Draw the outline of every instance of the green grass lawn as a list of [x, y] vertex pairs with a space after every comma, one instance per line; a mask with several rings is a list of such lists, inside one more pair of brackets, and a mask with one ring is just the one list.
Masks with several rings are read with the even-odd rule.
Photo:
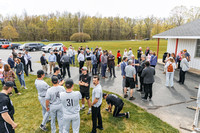
[[[107, 108], [106, 102], [104, 100], [101, 108], [102, 112], [103, 124], [104, 129], [103, 131], [99, 131], [97, 132], [108, 133], [163, 133], [178, 133], [179, 131], [168, 124], [162, 121], [158, 118], [153, 115], [148, 113], [144, 110], [137, 106], [131, 103], [127, 100], [123, 100], [125, 104], [122, 112], [126, 112], [129, 111], [131, 115], [130, 119], [122, 118], [113, 118], [111, 113], [106, 112], [104, 108]], [[30, 75], [29, 77], [25, 77], [26, 84], [28, 89], [27, 90], [21, 89], [18, 90], [23, 94], [19, 96], [15, 94], [11, 97], [11, 99], [14, 105], [15, 109], [15, 113], [14, 118], [15, 118], [15, 122], [19, 124], [17, 130], [16, 128], [16, 133], [39, 133], [43, 132], [39, 129], [39, 125], [41, 124], [42, 120], [42, 109], [40, 104], [38, 100], [38, 95], [34, 83], [36, 76]], [[90, 132], [92, 128], [92, 124], [91, 115], [87, 115], [88, 108], [86, 104], [86, 110], [80, 112], [81, 117], [80, 132], [81, 133], [85, 133]], [[49, 77], [44, 80], [50, 85], [51, 85]], [[75, 85], [74, 91], [75, 90], [79, 90], [78, 85]], [[18, 87], [20, 87], [19, 82], [20, 81], [16, 80], [16, 83]], [[49, 133], [50, 133], [50, 123], [48, 123], [47, 126], [49, 130]]]
[[[127, 48], [127, 49], [132, 48], [133, 53], [137, 58], [137, 51], [139, 47], [141, 47], [143, 48], [143, 52], [145, 51], [146, 47], [150, 47], [150, 50], [155, 51], [156, 53], [157, 49], [157, 40], [141, 41], [134, 41], [126, 40], [128, 41], [121, 40], [123, 41], [90, 41], [83, 43], [78, 43], [70, 41], [64, 41], [60, 43], [63, 43], [66, 47], [70, 47], [68, 46], [71, 45], [76, 48], [74, 49], [76, 50], [81, 46], [85, 47], [87, 45], [91, 48], [96, 48], [96, 46], [101, 47], [104, 49], [111, 50], [116, 57], [117, 53], [117, 50], [121, 50], [121, 54], [123, 54], [124, 49]], [[161, 38], [160, 42], [159, 51], [159, 58], [162, 58], [163, 53], [166, 52], [167, 48], [167, 40], [162, 40]], [[41, 42], [45, 44], [53, 43], [55, 42]], [[17, 42], [15, 43], [19, 43], [23, 44], [28, 42]]]

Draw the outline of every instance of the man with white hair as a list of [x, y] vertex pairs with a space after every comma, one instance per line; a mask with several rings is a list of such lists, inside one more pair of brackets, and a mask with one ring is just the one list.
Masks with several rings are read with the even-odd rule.
[[81, 70], [84, 65], [85, 58], [84, 55], [84, 51], [82, 49], [81, 52], [78, 56], [79, 68], [79, 72], [81, 75]]
[[32, 68], [32, 64], [31, 59], [32, 58], [28, 53], [28, 51], [25, 51], [25, 53], [24, 57], [28, 60], [27, 69], [28, 70], [29, 65], [30, 67], [30, 72], [33, 72]]
[[72, 64], [73, 56], [73, 51], [71, 46], [70, 45], [68, 52], [69, 58], [70, 56], [70, 64]]
[[141, 55], [143, 54], [142, 47], [139, 47], [139, 50], [137, 50], [137, 56], [139, 63], [141, 60]]
[[50, 71], [50, 75], [52, 72], [52, 66], [54, 70], [56, 62], [57, 59], [55, 58], [57, 58], [55, 54], [54, 55], [53, 51], [51, 51], [50, 54], [48, 61], [49, 61]]
[[15, 63], [13, 59], [13, 55], [11, 54], [10, 53], [8, 60], [9, 61], [7, 61], [10, 66], [11, 69], [14, 70], [14, 67]]
[[135, 67], [136, 72], [136, 76], [135, 80], [136, 78], [136, 82], [135, 85], [136, 83], [136, 88], [138, 88], [138, 85], [137, 72], [139, 64], [139, 62], [136, 58], [135, 60], [135, 56], [133, 54], [131, 59], [133, 62], [133, 67]]
[[135, 100], [135, 98], [133, 96], [133, 89], [135, 88], [135, 84], [136, 78], [135, 79], [136, 72], [135, 68], [131, 65], [133, 65], [133, 61], [131, 60], [128, 61], [128, 66], [125, 67], [126, 79], [126, 81], [124, 91], [124, 98], [127, 98], [128, 97], [127, 92], [127, 87], [130, 87], [130, 96], [129, 100]]
[[42, 53], [42, 55], [40, 59], [40, 60], [42, 67], [42, 68], [45, 73], [46, 76], [48, 68], [47, 66], [48, 62], [46, 59], [45, 54], [46, 53]]

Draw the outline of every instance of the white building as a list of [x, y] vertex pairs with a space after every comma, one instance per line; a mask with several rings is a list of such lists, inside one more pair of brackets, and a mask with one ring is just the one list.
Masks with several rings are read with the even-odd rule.
[[157, 53], [159, 50], [159, 39], [162, 38], [168, 39], [167, 52], [171, 53], [175, 53], [177, 55], [181, 50], [186, 49], [189, 53], [191, 56], [191, 60], [189, 63], [191, 68], [199, 69], [200, 71], [200, 19], [199, 19], [192, 22], [182, 25], [159, 34], [158, 34], [152, 37], [154, 38], [158, 38], [158, 49]]

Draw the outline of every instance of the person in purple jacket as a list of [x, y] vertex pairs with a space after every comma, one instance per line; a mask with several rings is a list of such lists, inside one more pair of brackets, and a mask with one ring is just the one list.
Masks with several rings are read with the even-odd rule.
[[150, 61], [150, 65], [155, 68], [155, 67], [157, 64], [157, 57], [155, 52], [153, 52], [153, 56], [152, 54]]

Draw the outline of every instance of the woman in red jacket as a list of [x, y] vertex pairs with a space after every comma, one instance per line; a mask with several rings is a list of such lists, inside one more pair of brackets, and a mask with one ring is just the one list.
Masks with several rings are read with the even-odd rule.
[[117, 53], [118, 65], [117, 64], [118, 68], [120, 66], [121, 58], [120, 50], [119, 49]]

